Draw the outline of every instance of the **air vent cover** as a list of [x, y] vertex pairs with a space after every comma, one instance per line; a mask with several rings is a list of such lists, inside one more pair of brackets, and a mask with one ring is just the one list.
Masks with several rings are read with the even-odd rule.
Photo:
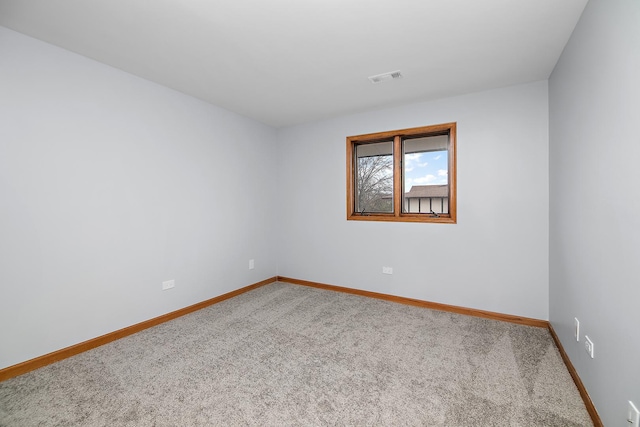
[[371, 82], [375, 84], [383, 82], [389, 80], [402, 78], [403, 77], [400, 70], [396, 70], [398, 71], [389, 72], [372, 76], [368, 77], [368, 78]]

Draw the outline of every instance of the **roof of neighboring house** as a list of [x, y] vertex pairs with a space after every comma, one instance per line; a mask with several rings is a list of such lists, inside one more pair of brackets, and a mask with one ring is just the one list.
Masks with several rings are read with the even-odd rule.
[[438, 197], [442, 197], [447, 198], [449, 195], [448, 185], [415, 185], [411, 187], [410, 192], [405, 193], [405, 198], [421, 198]]

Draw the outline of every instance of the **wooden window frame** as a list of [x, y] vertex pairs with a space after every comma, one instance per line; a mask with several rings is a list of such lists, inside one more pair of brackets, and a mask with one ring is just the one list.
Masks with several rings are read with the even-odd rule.
[[[353, 136], [346, 137], [346, 159], [347, 179], [346, 188], [347, 220], [438, 223], [455, 224], [457, 219], [456, 166], [456, 122], [442, 124]], [[442, 135], [449, 134], [448, 158], [449, 213], [436, 216], [428, 213], [402, 213], [403, 192], [402, 188], [403, 160], [402, 139], [408, 137], [421, 137]], [[368, 212], [362, 213], [356, 211], [356, 181], [355, 146], [363, 144], [393, 140], [393, 213]]]

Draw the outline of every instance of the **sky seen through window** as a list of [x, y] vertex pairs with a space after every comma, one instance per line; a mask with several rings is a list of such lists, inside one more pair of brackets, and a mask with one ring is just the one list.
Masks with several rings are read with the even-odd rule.
[[404, 170], [405, 174], [404, 187], [404, 193], [408, 192], [413, 185], [446, 185], [448, 182], [448, 153], [445, 149], [444, 151], [436, 151], [415, 153], [405, 154]]

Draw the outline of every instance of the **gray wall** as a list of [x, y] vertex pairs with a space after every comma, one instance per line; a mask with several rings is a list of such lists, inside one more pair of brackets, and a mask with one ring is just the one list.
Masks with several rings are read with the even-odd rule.
[[[338, 118], [280, 130], [278, 136], [278, 192], [279, 202], [278, 275], [445, 303], [543, 319], [548, 319], [548, 92], [547, 81]], [[458, 123], [458, 225], [346, 221], [345, 136], [449, 122]], [[382, 266], [394, 267], [394, 275], [382, 275]]]
[[[93, 61], [0, 27], [0, 326], [0, 369], [183, 307], [276, 275], [276, 261], [273, 249], [276, 187], [275, 130], [266, 126]], [[176, 279], [175, 289], [161, 292], [162, 280]], [[248, 270], [248, 259], [256, 259], [256, 270]]]
[[[640, 19], [640, 2], [629, 0], [590, 0], [550, 80], [550, 319], [575, 367], [588, 390], [606, 426], [626, 426], [627, 400], [640, 403], [640, 342], [637, 335], [640, 322], [640, 198], [638, 192], [640, 180]], [[584, 337], [579, 344], [573, 338], [573, 317], [581, 321], [582, 335], [587, 334], [595, 343], [595, 359], [590, 359], [584, 349]]]

